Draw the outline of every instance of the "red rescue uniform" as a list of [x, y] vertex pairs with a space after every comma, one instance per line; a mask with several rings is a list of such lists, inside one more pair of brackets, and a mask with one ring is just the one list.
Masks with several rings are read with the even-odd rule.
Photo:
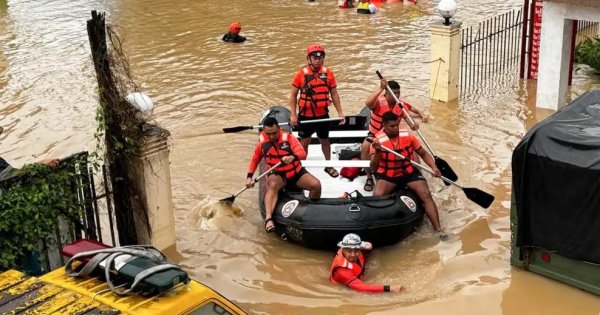
[[317, 72], [313, 72], [311, 67], [307, 65], [297, 72], [293, 79], [292, 85], [300, 90], [300, 96], [298, 102], [299, 111], [297, 115], [303, 117], [316, 118], [325, 117], [328, 113], [328, 106], [332, 105], [329, 97], [331, 89], [337, 88], [337, 83], [333, 72], [329, 69], [323, 66]]
[[284, 164], [275, 169], [275, 172], [281, 175], [286, 179], [291, 179], [302, 170], [301, 160], [306, 158], [306, 153], [299, 141], [290, 133], [286, 131], [280, 130], [278, 140], [275, 142], [270, 141], [268, 137], [264, 131], [260, 133], [259, 142], [256, 146], [251, 160], [248, 167], [248, 171], [249, 175], [253, 174], [264, 156], [266, 164], [269, 168], [279, 163], [282, 157], [289, 155], [293, 155], [296, 157], [291, 164]]
[[358, 260], [354, 263], [349, 262], [342, 254], [342, 249], [339, 249], [332, 263], [330, 270], [330, 281], [334, 283], [345, 285], [354, 290], [365, 292], [385, 292], [385, 285], [373, 285], [365, 283], [361, 280], [365, 272], [365, 257], [362, 251], [360, 254]]
[[[384, 94], [380, 94], [375, 103], [375, 107], [371, 111], [371, 116], [369, 128], [369, 132], [374, 135], [380, 131], [382, 127], [382, 115], [390, 110], [390, 106]], [[391, 109], [393, 113], [397, 115], [400, 119], [404, 117], [403, 113], [399, 105], [395, 104]], [[412, 107], [412, 105], [400, 99], [406, 111], [409, 112]]]
[[[389, 148], [405, 157], [411, 157], [415, 151], [422, 147], [418, 139], [406, 129], [399, 129], [399, 136], [394, 139], [390, 139], [383, 130], [375, 134], [382, 146]], [[385, 151], [381, 151], [381, 157], [376, 174], [389, 178], [396, 178], [406, 176], [412, 174], [415, 170], [410, 161], [401, 159], [395, 155], [384, 150]], [[372, 145], [370, 151], [371, 155], [376, 153], [375, 149]]]

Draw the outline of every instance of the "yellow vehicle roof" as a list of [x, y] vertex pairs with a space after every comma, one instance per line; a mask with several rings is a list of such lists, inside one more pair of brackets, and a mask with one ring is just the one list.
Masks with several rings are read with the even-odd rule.
[[95, 314], [187, 314], [205, 305], [211, 308], [221, 308], [232, 314], [246, 314], [243, 310], [210, 288], [192, 280], [188, 285], [183, 285], [162, 294], [146, 297], [139, 295], [119, 296], [110, 291], [106, 283], [95, 278], [81, 279], [72, 278], [64, 273], [64, 268], [59, 268], [39, 278], [31, 277], [15, 270], [11, 270], [0, 274], [0, 313], [27, 310], [27, 313], [50, 314], [54, 313], [67, 314], [80, 314], [84, 312], [91, 312]]

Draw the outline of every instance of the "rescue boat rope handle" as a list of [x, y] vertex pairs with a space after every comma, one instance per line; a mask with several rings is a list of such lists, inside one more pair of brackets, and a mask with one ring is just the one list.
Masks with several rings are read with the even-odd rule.
[[[441, 158], [437, 156], [419, 129], [415, 130], [427, 148], [434, 158], [434, 162], [443, 175], [452, 181], [458, 180], [458, 176], [446, 161]], [[412, 126], [415, 123], [411, 116], [408, 114], [403, 104], [393, 92], [389, 85], [386, 85], [386, 89], [389, 94], [393, 96], [394, 100], [398, 103], [404, 115], [409, 121]], [[376, 73], [381, 80], [383, 77], [380, 71], [376, 69]], [[450, 184], [447, 182], [443, 182], [447, 185]]]
[[[263, 173], [261, 174], [253, 180], [253, 185], [259, 181], [262, 178], [273, 171], [278, 167], [282, 165], [283, 163], [281, 160], [280, 162], [276, 164], [272, 167]], [[230, 197], [226, 198], [220, 200], [221, 203], [228, 203], [230, 204], [234, 202], [236, 197], [248, 189], [248, 187], [244, 187]]]
[[[462, 189], [466, 196], [466, 197], [479, 205], [484, 208], [487, 208], [491, 205], [495, 198], [494, 196], [488, 193], [478, 189], [474, 188], [465, 187], [451, 180], [444, 176], [439, 177], [446, 183], [454, 185]], [[404, 160], [408, 161], [413, 165], [433, 175], [434, 171], [430, 168], [405, 157], [399, 153], [385, 146], [381, 145], [381, 149], [390, 153]], [[367, 137], [367, 141], [373, 143], [373, 139]]]

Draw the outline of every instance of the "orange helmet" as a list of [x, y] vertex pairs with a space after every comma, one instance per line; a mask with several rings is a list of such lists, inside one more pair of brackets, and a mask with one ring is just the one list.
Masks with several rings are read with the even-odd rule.
[[325, 55], [325, 51], [324, 47], [320, 44], [312, 44], [307, 47], [307, 56], [311, 55], [313, 53], [320, 52], [324, 55], [323, 56]]
[[229, 27], [229, 32], [239, 32], [241, 29], [242, 28], [240, 23], [236, 22], [232, 23]]

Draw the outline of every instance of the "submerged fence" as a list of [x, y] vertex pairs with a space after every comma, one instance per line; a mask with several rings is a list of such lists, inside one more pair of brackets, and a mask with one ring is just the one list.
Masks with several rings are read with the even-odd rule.
[[[65, 175], [64, 180], [47, 183], [49, 191], [57, 191], [59, 184], [63, 195], [68, 196], [69, 204], [73, 206], [76, 211], [67, 213], [61, 211], [58, 217], [50, 219], [50, 227], [54, 230], [47, 238], [39, 240], [38, 244], [24, 256], [20, 266], [29, 273], [38, 274], [52, 270], [63, 265], [65, 261], [60, 251], [63, 245], [84, 238], [91, 239], [113, 245], [117, 245], [115, 241], [117, 232], [114, 227], [114, 214], [112, 210], [112, 197], [105, 170], [103, 169], [103, 187], [96, 187], [93, 171], [88, 159], [88, 152], [81, 152], [60, 160], [59, 165], [55, 171]], [[15, 176], [3, 179], [0, 183], [0, 187], [6, 189], [17, 184], [28, 185], [29, 181], [36, 181], [35, 177], [25, 177], [17, 172]], [[40, 221], [49, 219], [35, 216], [35, 220]], [[57, 205], [56, 209], [65, 209], [65, 205]]]
[[522, 44], [521, 40], [522, 36], [523, 20], [523, 7], [515, 10], [496, 16], [472, 26], [461, 30], [461, 54], [460, 87], [461, 94], [481, 85], [493, 78], [498, 74], [506, 70], [516, 68], [518, 65]]
[[80, 152], [61, 161], [61, 165], [68, 165], [71, 173], [70, 191], [76, 196], [77, 204], [81, 209], [79, 217], [65, 217], [57, 218], [56, 227], [56, 236], [46, 240], [42, 240], [42, 259], [46, 272], [65, 264], [60, 248], [66, 244], [84, 238], [95, 240], [103, 243], [116, 245], [116, 234], [110, 189], [108, 183], [106, 166], [102, 166], [102, 187], [97, 187], [92, 169], [88, 159], [88, 152]]

